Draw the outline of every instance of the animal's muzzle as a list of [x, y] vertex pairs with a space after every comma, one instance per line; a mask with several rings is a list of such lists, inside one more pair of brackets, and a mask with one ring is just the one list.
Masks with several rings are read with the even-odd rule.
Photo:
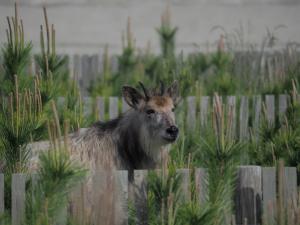
[[171, 138], [175, 140], [177, 138], [179, 131], [179, 130], [176, 126], [172, 125], [174, 126], [169, 126], [171, 127], [167, 128], [166, 132], [170, 137]]

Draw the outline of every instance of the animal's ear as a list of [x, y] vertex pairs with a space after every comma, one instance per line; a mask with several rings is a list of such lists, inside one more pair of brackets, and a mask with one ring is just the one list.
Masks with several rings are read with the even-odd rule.
[[134, 88], [129, 86], [123, 86], [122, 89], [122, 94], [124, 98], [124, 99], [129, 106], [133, 108], [137, 109], [140, 104], [145, 101], [144, 97]]
[[175, 106], [179, 103], [180, 99], [179, 90], [179, 84], [177, 80], [175, 80], [170, 86], [167, 90], [166, 92], [168, 96], [172, 98], [173, 102], [173, 103]]

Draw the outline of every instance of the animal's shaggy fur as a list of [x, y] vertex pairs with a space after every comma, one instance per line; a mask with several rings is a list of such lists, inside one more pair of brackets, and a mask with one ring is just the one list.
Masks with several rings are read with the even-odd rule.
[[[178, 132], [175, 122], [175, 118], [173, 110], [178, 100], [178, 85], [176, 81], [166, 91], [162, 85], [160, 90], [154, 90], [148, 91], [141, 83], [144, 94], [139, 93], [136, 89], [127, 86], [123, 87], [123, 97], [131, 109], [116, 119], [106, 122], [97, 122], [89, 128], [80, 130], [80, 132], [70, 135], [68, 140], [71, 157], [84, 164], [91, 172], [85, 188], [85, 198], [84, 196], [86, 214], [87, 218], [91, 218], [91, 215], [98, 216], [97, 208], [106, 208], [110, 212], [104, 213], [104, 216], [116, 214], [123, 215], [122, 204], [114, 205], [123, 200], [111, 193], [113, 179], [108, 176], [104, 187], [109, 194], [105, 192], [102, 194], [92, 188], [99, 188], [99, 185], [93, 185], [93, 174], [98, 171], [128, 170], [130, 184], [133, 180], [133, 171], [136, 169], [149, 169], [157, 167], [160, 163], [163, 149], [167, 150], [168, 145], [176, 140]], [[49, 148], [49, 143], [30, 146], [41, 149]], [[101, 206], [98, 205], [101, 198]], [[114, 224], [110, 222], [106, 224]]]
[[[133, 88], [127, 86], [123, 87], [123, 95], [127, 104], [132, 108], [121, 116], [113, 120], [106, 122], [97, 122], [91, 127], [77, 135], [76, 134], [71, 137], [70, 143], [72, 155], [77, 157], [81, 162], [86, 162], [92, 171], [103, 170], [128, 170], [130, 180], [134, 169], [148, 169], [155, 168], [160, 161], [162, 149], [166, 149], [168, 144], [174, 141], [177, 136], [176, 132], [175, 139], [170, 137], [166, 130], [170, 127], [175, 125], [175, 119], [173, 111], [178, 99], [178, 85], [175, 81], [169, 88], [165, 90], [163, 84], [158, 92], [157, 89], [149, 91], [141, 84], [144, 92], [143, 94]], [[150, 108], [153, 112], [149, 113]]]
[[138, 117], [136, 115], [137, 112], [131, 110], [120, 117], [108, 122], [98, 122], [80, 134], [76, 134], [71, 137], [71, 151], [72, 155], [77, 157], [81, 162], [86, 162], [90, 167], [91, 171], [104, 170], [112, 170], [110, 169], [120, 170], [120, 169], [129, 171], [130, 178], [132, 178], [132, 173], [134, 169], [149, 169], [154, 168], [159, 161], [161, 146], [153, 140], [149, 139], [145, 134], [142, 121], [137, 121]]

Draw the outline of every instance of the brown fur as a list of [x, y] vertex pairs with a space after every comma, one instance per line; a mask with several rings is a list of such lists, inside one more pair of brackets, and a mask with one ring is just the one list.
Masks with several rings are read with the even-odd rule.
[[155, 108], [155, 109], [166, 108], [170, 109], [170, 108], [174, 107], [172, 99], [170, 97], [162, 96], [156, 96], [152, 97], [148, 103], [148, 105], [149, 105]]

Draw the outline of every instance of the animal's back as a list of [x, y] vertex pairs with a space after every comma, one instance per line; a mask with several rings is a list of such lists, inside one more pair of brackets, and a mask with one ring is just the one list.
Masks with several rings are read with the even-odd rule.
[[107, 122], [98, 122], [93, 125], [89, 128], [78, 134], [74, 133], [70, 139], [70, 149], [72, 157], [76, 158], [81, 162], [88, 166], [91, 171], [102, 170], [106, 170], [123, 169], [122, 161], [118, 154], [116, 139], [117, 139], [115, 132], [114, 132], [118, 123], [118, 119]]

